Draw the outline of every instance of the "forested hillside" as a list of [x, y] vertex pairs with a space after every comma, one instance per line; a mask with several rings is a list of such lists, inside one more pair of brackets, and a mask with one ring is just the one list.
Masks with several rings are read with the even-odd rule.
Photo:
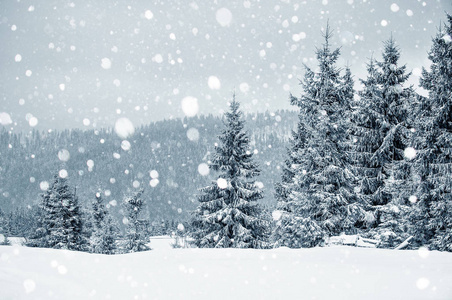
[[[134, 191], [144, 187], [143, 199], [147, 202], [146, 208], [151, 222], [171, 219], [182, 220], [187, 219], [189, 211], [195, 208], [197, 189], [208, 184], [213, 178], [206, 174], [207, 166], [201, 164], [208, 162], [222, 128], [221, 117], [209, 115], [200, 117], [160, 121], [135, 129], [135, 133], [126, 140], [119, 138], [113, 129], [104, 129], [84, 131], [77, 129], [69, 131], [32, 132], [28, 134], [16, 134], [4, 130], [0, 132], [0, 204], [4, 211], [30, 207], [39, 203], [40, 195], [45, 190], [55, 174], [62, 170], [67, 170], [69, 184], [75, 187], [77, 196], [84, 207], [88, 207], [95, 198], [95, 192], [102, 191], [105, 201], [110, 203], [112, 212], [120, 215], [122, 199]], [[287, 142], [297, 122], [296, 112], [280, 111], [275, 113], [268, 113], [246, 116], [246, 126], [251, 138], [251, 147], [254, 151], [254, 156], [262, 171], [258, 179], [264, 186], [264, 204], [274, 206], [274, 183], [280, 179], [280, 169], [286, 150]]]

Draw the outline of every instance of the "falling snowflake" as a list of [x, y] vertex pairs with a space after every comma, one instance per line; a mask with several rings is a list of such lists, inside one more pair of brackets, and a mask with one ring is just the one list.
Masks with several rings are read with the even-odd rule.
[[40, 188], [43, 192], [44, 191], [48, 190], [49, 186], [49, 183], [47, 181], [43, 181], [41, 182], [40, 183]]
[[94, 161], [92, 160], [88, 160], [86, 164], [87, 164], [88, 168], [91, 169], [94, 167]]
[[38, 119], [36, 117], [32, 116], [29, 120], [29, 124], [31, 127], [35, 127], [38, 123]]
[[111, 68], [112, 64], [111, 60], [108, 58], [102, 58], [101, 61], [101, 66], [102, 68], [107, 70]]
[[69, 160], [70, 156], [70, 154], [68, 150], [64, 149], [63, 149], [58, 152], [58, 156], [59, 160], [65, 162]]
[[36, 284], [34, 280], [30, 279], [25, 279], [27, 280], [24, 280], [23, 284], [25, 291], [25, 293], [29, 294], [30, 293], [34, 291], [36, 287]]
[[130, 150], [131, 146], [130, 142], [126, 140], [123, 140], [121, 143], [121, 148], [125, 151], [126, 151]]
[[63, 169], [62, 168], [59, 172], [59, 177], [65, 179], [63, 178], [67, 178], [68, 174], [67, 170]]
[[159, 184], [159, 180], [156, 178], [153, 179], [149, 181], [151, 182], [149, 183], [151, 187], [155, 187]]
[[5, 112], [0, 112], [0, 124], [3, 125], [7, 125], [12, 123], [12, 120], [9, 114]]
[[409, 160], [411, 160], [415, 158], [416, 156], [416, 151], [415, 149], [411, 147], [407, 147], [404, 151], [404, 156]]
[[227, 188], [228, 184], [227, 180], [223, 178], [218, 178], [217, 181], [217, 185], [220, 189], [224, 189]]
[[422, 290], [426, 289], [429, 285], [430, 283], [429, 279], [425, 278], [426, 277], [422, 277], [420, 278], [416, 281], [416, 285], [418, 289]]
[[213, 90], [217, 90], [221, 88], [221, 83], [218, 77], [214, 76], [209, 76], [208, 80], [208, 84], [209, 88]]
[[242, 93], [246, 93], [248, 92], [250, 88], [248, 84], [249, 83], [244, 82], [240, 84], [239, 87], [239, 88]]
[[281, 216], [282, 216], [282, 212], [278, 210], [276, 210], [272, 212], [272, 217], [274, 221], [276, 221], [280, 220]]
[[395, 3], [393, 3], [390, 7], [392, 12], [398, 12], [399, 10], [399, 6]]
[[191, 141], [198, 141], [199, 139], [199, 131], [195, 128], [190, 128], [187, 132], [187, 138]]
[[150, 172], [150, 176], [152, 179], [156, 179], [160, 176], [159, 175], [158, 171], [155, 170], [151, 170]]
[[219, 24], [224, 27], [230, 26], [230, 24], [232, 20], [232, 14], [230, 10], [226, 8], [220, 8], [216, 13], [216, 19]]
[[202, 163], [198, 165], [198, 173], [203, 176], [207, 176], [209, 173], [210, 172], [209, 167], [206, 163]]
[[190, 96], [186, 96], [188, 97], [183, 98], [181, 102], [181, 106], [184, 113], [187, 117], [191, 117], [195, 116], [198, 112], [199, 111], [199, 107], [197, 98]]
[[153, 15], [152, 11], [148, 10], [146, 10], [144, 15], [146, 19], [150, 20], [152, 19], [154, 15]]
[[134, 134], [135, 130], [135, 128], [133, 124], [129, 119], [124, 117], [125, 118], [120, 118], [115, 122], [115, 126], [114, 128], [115, 132], [120, 138], [125, 139]]

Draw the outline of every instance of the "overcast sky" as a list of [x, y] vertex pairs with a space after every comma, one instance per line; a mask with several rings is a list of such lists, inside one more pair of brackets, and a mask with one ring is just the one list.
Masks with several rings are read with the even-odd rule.
[[[402, 52], [401, 60], [413, 72], [411, 83], [417, 84], [421, 68], [428, 65], [427, 53], [431, 46], [431, 37], [436, 34], [440, 22], [445, 20], [445, 11], [452, 12], [452, 0], [386, 0], [230, 1], [97, 1], [34, 1], [0, 1], [0, 126], [19, 131], [75, 128], [112, 127], [119, 118], [127, 118], [136, 126], [158, 120], [185, 116], [181, 104], [188, 104], [185, 114], [217, 114], [223, 111], [234, 90], [245, 111], [251, 112], [289, 108], [288, 93], [300, 94], [299, 78], [303, 77], [303, 63], [315, 68], [315, 48], [322, 44], [321, 32], [328, 20], [335, 34], [332, 41], [333, 45], [341, 48], [342, 53], [339, 66], [350, 65], [356, 80], [365, 77], [365, 64], [370, 56], [380, 59], [383, 42], [393, 35]], [[196, 102], [200, 110], [193, 109]]]

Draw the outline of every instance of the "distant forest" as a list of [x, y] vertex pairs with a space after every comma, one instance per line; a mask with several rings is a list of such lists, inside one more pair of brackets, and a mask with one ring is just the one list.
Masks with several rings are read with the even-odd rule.
[[[223, 126], [222, 117], [209, 115], [189, 118], [159, 121], [135, 129], [135, 134], [128, 139], [129, 144], [118, 137], [113, 129], [53, 131], [49, 132], [11, 133], [4, 129], [0, 129], [0, 205], [5, 212], [21, 209], [28, 209], [38, 204], [46, 186], [60, 170], [67, 170], [69, 184], [76, 188], [76, 193], [83, 207], [89, 208], [97, 192], [101, 191], [106, 202], [110, 204], [110, 211], [115, 215], [122, 215], [120, 203], [132, 192], [144, 188], [143, 198], [146, 204], [145, 209], [151, 223], [173, 220], [182, 221], [188, 220], [190, 211], [196, 208], [198, 189], [209, 184], [216, 174], [202, 175], [198, 172], [198, 166], [203, 163], [208, 163]], [[276, 203], [274, 196], [274, 184], [280, 180], [281, 171], [291, 133], [298, 121], [297, 113], [290, 111], [279, 111], [246, 115], [245, 129], [250, 133], [252, 152], [262, 171], [258, 179], [264, 186], [264, 200], [260, 203], [273, 208]]]

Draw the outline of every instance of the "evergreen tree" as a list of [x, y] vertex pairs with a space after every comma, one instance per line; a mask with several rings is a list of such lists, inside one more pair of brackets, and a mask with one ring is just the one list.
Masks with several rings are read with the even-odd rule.
[[96, 193], [96, 198], [94, 202], [93, 200], [92, 206], [93, 232], [90, 240], [91, 248], [91, 252], [95, 253], [108, 254], [114, 254], [116, 249], [116, 240], [118, 232], [118, 229], [107, 209], [108, 208], [104, 205], [102, 197], [100, 193]]
[[0, 245], [7, 245], [9, 244], [8, 240], [9, 230], [9, 221], [7, 216], [0, 207]]
[[136, 252], [150, 250], [150, 249], [146, 244], [148, 243], [147, 236], [147, 230], [148, 224], [147, 220], [141, 219], [139, 218], [144, 206], [144, 203], [141, 197], [143, 193], [143, 189], [133, 193], [131, 196], [124, 199], [124, 207], [126, 215], [124, 220], [126, 225], [126, 236], [127, 242], [125, 248], [126, 251], [131, 252]]
[[331, 32], [328, 26], [324, 35], [325, 41], [322, 48], [316, 51], [319, 67], [319, 72], [313, 72], [308, 66], [302, 83], [304, 92], [296, 104], [300, 107], [300, 119], [298, 128], [303, 128], [303, 142], [301, 147], [292, 147], [291, 161], [296, 162], [289, 167], [293, 178], [281, 183], [286, 192], [287, 197], [278, 201], [277, 208], [281, 215], [276, 228], [276, 245], [295, 247], [309, 247], [321, 245], [327, 237], [344, 233], [356, 233], [355, 224], [362, 218], [363, 210], [354, 197], [353, 192], [354, 177], [349, 168], [345, 151], [348, 147], [347, 134], [348, 122], [347, 118], [353, 96], [353, 83], [350, 69], [342, 78], [335, 64], [340, 54], [340, 49], [331, 50], [330, 44]]
[[[294, 187], [292, 183], [296, 174], [298, 167], [303, 161], [300, 156], [301, 152], [306, 146], [307, 133], [304, 124], [303, 114], [299, 113], [298, 122], [296, 131], [292, 131], [292, 136], [289, 147], [287, 150], [287, 157], [282, 168], [281, 182], [275, 183], [275, 197], [277, 201], [276, 211], [273, 212], [273, 217], [276, 222], [276, 225], [271, 237], [275, 247], [279, 247], [283, 246], [292, 248], [311, 247], [321, 243], [323, 240], [324, 234], [320, 227], [314, 221], [299, 216], [301, 212], [299, 207], [300, 201], [294, 200], [289, 196]], [[307, 68], [305, 74], [305, 87], [307, 88], [307, 82], [312, 82], [314, 73]], [[290, 94], [290, 101], [291, 105], [300, 105], [298, 98]]]
[[230, 111], [225, 113], [225, 129], [219, 137], [220, 145], [215, 147], [215, 155], [210, 165], [211, 170], [219, 173], [218, 180], [213, 182], [210, 186], [201, 189], [202, 194], [198, 197], [199, 205], [197, 209], [193, 214], [193, 218], [191, 223], [193, 242], [196, 246], [204, 248], [264, 248], [268, 245], [269, 221], [264, 212], [257, 201], [263, 198], [262, 192], [252, 179], [260, 173], [258, 166], [252, 159], [252, 154], [249, 150], [249, 139], [247, 133], [243, 131], [244, 125], [242, 113], [239, 109], [239, 103], [235, 99], [235, 94], [230, 105]]
[[48, 240], [49, 232], [46, 228], [43, 221], [44, 217], [43, 200], [44, 196], [47, 192], [40, 195], [41, 201], [34, 209], [32, 214], [34, 218], [34, 222], [33, 227], [30, 234], [26, 238], [26, 246], [32, 247], [49, 248]]
[[432, 63], [429, 71], [424, 69], [421, 77], [420, 85], [429, 92], [428, 98], [421, 97], [417, 116], [415, 140], [415, 147], [417, 155], [414, 162], [417, 179], [417, 188], [412, 197], [413, 207], [409, 215], [412, 226], [409, 231], [414, 237], [416, 246], [427, 245], [432, 249], [452, 252], [452, 108], [452, 15], [447, 15], [448, 21], [433, 39], [433, 44], [428, 56]]
[[402, 242], [406, 237], [406, 225], [403, 217], [407, 209], [408, 199], [413, 186], [410, 158], [404, 155], [405, 151], [410, 145], [410, 133], [411, 121], [409, 117], [413, 110], [413, 91], [411, 87], [403, 87], [410, 75], [406, 73], [406, 66], [398, 66], [400, 52], [392, 36], [385, 44], [381, 63], [371, 59], [367, 66], [368, 75], [366, 80], [360, 80], [365, 88], [359, 94], [360, 98], [357, 103], [351, 118], [350, 134], [353, 142], [350, 153], [356, 176], [360, 179], [356, 194], [367, 211], [364, 219], [363, 228], [370, 229], [369, 235], [380, 240], [380, 246], [387, 248], [393, 247]]
[[349, 156], [350, 160], [353, 164], [354, 172], [358, 179], [358, 184], [355, 190], [366, 212], [361, 227], [366, 229], [377, 226], [377, 224], [374, 210], [376, 206], [389, 202], [389, 195], [383, 191], [384, 184], [383, 177], [383, 167], [374, 154], [378, 149], [384, 138], [383, 134], [380, 129], [383, 117], [379, 106], [381, 102], [381, 92], [377, 82], [377, 66], [375, 61], [372, 57], [367, 65], [367, 80], [360, 80], [363, 86], [363, 90], [359, 92], [359, 100], [357, 101], [350, 118], [351, 122], [349, 129], [350, 136], [352, 141]]
[[35, 212], [36, 227], [35, 231], [29, 238], [27, 245], [32, 247], [49, 248], [54, 247], [50, 243], [49, 236], [50, 238], [50, 230], [53, 226], [53, 219], [57, 217], [53, 209], [53, 206], [50, 199], [51, 197], [51, 190], [49, 187], [44, 193], [40, 195], [41, 199], [38, 208]]
[[379, 69], [376, 75], [377, 83], [379, 87], [380, 94], [376, 108], [378, 115], [378, 128], [380, 140], [377, 141], [378, 149], [374, 150], [372, 158], [380, 169], [381, 174], [377, 174], [383, 181], [382, 193], [384, 196], [376, 206], [377, 227], [373, 233], [381, 240], [380, 246], [387, 248], [393, 247], [402, 242], [407, 236], [403, 217], [407, 209], [408, 200], [413, 188], [410, 156], [406, 157], [406, 149], [411, 146], [411, 125], [410, 114], [413, 113], [414, 93], [412, 87], [403, 87], [411, 74], [406, 72], [406, 65], [398, 66], [398, 61], [400, 57], [400, 52], [392, 36], [385, 44], [382, 61], [377, 63]]
[[39, 226], [36, 231], [36, 235], [32, 239], [29, 245], [40, 247], [74, 250], [84, 251], [87, 247], [87, 241], [86, 237], [83, 233], [83, 222], [77, 196], [70, 188], [66, 179], [56, 175], [52, 184], [46, 192], [41, 197]]
[[[300, 160], [297, 154], [298, 150], [305, 147], [306, 139], [306, 133], [305, 128], [303, 123], [303, 119], [301, 115], [298, 116], [299, 121], [298, 122], [296, 131], [292, 130], [291, 135], [290, 145], [287, 149], [287, 156], [282, 167], [281, 182], [277, 182], [275, 185], [275, 198], [278, 202], [287, 202], [289, 190], [286, 190], [287, 184], [291, 183], [295, 175], [294, 167], [300, 163]], [[291, 105], [298, 105], [298, 99], [292, 95], [290, 95], [290, 101]]]
[[23, 208], [16, 208], [8, 214], [9, 226], [9, 232], [10, 236], [27, 237], [29, 236], [32, 230], [34, 230], [34, 226], [33, 226], [35, 222], [33, 218], [33, 212], [31, 208], [21, 209]]

